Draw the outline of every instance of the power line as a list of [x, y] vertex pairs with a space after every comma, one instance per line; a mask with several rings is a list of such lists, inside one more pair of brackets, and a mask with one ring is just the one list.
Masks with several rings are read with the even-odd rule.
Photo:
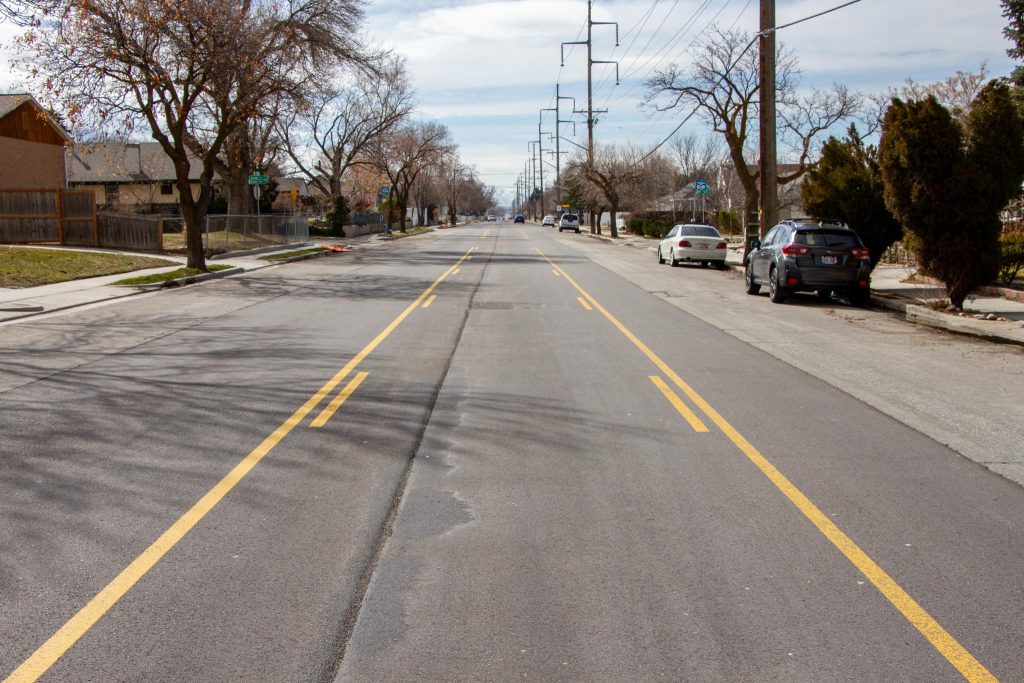
[[[758, 33], [753, 38], [717, 80], [725, 79], [746, 53], [762, 36], [820, 17], [857, 3], [862, 0], [850, 0], [850, 1], [832, 8], [783, 25], [777, 26]], [[635, 167], [651, 156], [680, 130], [699, 110], [700, 104], [698, 104], [671, 133], [634, 164]]]

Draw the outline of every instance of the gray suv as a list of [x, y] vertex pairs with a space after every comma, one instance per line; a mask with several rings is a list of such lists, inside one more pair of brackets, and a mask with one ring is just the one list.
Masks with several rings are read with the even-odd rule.
[[815, 291], [821, 299], [829, 299], [833, 292], [845, 297], [852, 305], [859, 306], [866, 304], [869, 298], [871, 264], [868, 250], [855, 232], [842, 222], [801, 219], [783, 221], [771, 229], [762, 241], [754, 240], [745, 267], [745, 281], [747, 294], [758, 294], [762, 285], [768, 285], [771, 302], [783, 303], [791, 293], [799, 291]]

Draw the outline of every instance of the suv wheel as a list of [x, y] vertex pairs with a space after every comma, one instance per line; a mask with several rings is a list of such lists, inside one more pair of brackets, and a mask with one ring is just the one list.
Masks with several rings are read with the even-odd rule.
[[758, 295], [761, 286], [754, 281], [752, 269], [752, 264], [748, 263], [745, 272], [746, 293], [750, 295]]
[[770, 299], [773, 303], [782, 304], [787, 298], [789, 293], [786, 288], [779, 284], [778, 279], [778, 274], [777, 269], [773, 266], [769, 274], [769, 295]]

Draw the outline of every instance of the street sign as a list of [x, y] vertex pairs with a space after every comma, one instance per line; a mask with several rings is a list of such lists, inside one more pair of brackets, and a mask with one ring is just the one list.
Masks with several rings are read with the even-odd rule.
[[269, 180], [269, 176], [261, 174], [255, 173], [248, 177], [248, 184], [251, 185], [256, 185], [256, 186], [268, 184]]
[[381, 196], [386, 198], [390, 196], [390, 192], [391, 190], [390, 186], [382, 186], [380, 190], [380, 194]]
[[696, 194], [701, 195], [706, 195], [710, 193], [710, 191], [707, 180], [703, 179], [697, 179], [694, 183], [694, 189]]
[[293, 202], [293, 203], [297, 203], [299, 194], [297, 189], [296, 187], [292, 187], [290, 191], [290, 195]]

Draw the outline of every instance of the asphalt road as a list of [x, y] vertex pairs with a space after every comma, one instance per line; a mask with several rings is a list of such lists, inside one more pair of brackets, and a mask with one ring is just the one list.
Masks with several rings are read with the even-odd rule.
[[53, 681], [680, 680], [1024, 680], [1024, 489], [836, 387], [624, 279], [593, 260], [583, 237], [502, 222], [470, 226], [101, 307], [0, 327], [0, 677]]

